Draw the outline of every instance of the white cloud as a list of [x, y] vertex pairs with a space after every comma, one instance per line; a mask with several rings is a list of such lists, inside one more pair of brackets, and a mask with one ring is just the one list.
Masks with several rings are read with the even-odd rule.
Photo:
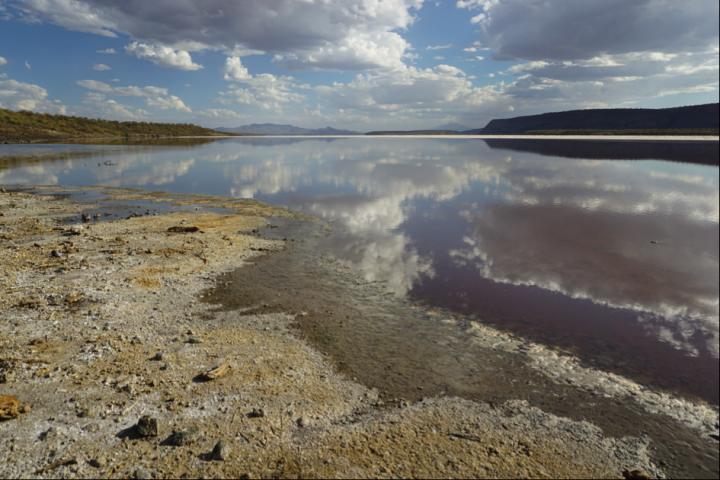
[[[26, 0], [14, 8], [17, 13], [34, 21], [47, 21], [70, 29], [112, 36], [122, 33], [150, 45], [162, 45], [187, 52], [208, 48], [219, 49], [234, 55], [239, 51], [260, 51], [278, 55], [294, 65], [305, 65], [317, 68], [366, 68], [398, 64], [408, 45], [397, 32], [407, 28], [414, 20], [413, 14], [422, 4], [422, 0], [338, 0], [334, 1], [256, 0], [208, 0], [201, 2], [178, 2], [174, 0], [128, 0], [121, 2], [113, 0]], [[174, 60], [172, 65], [192, 66], [192, 62]], [[160, 55], [149, 54], [154, 58]]]
[[115, 49], [113, 48], [107, 48], [105, 49], [101, 49], [96, 51], [97, 53], [106, 54], [111, 54], [109, 55], [115, 54], [117, 53]]
[[9, 109], [35, 111], [53, 113], [65, 113], [66, 109], [62, 103], [48, 99], [48, 91], [39, 85], [17, 81], [0, 75], [0, 107]]
[[93, 65], [92, 69], [98, 71], [106, 71], [111, 70], [111, 67], [105, 64], [99, 63], [97, 63]]
[[447, 49], [452, 48], [453, 44], [449, 43], [451, 44], [435, 45], [428, 46], [427, 45], [426, 50], [430, 50], [430, 51]]
[[134, 55], [139, 58], [148, 60], [157, 65], [176, 69], [192, 71], [203, 68], [201, 65], [194, 63], [189, 52], [184, 50], [178, 49], [163, 45], [133, 42], [125, 47], [126, 52]]
[[274, 61], [294, 68], [307, 67], [326, 69], [351, 70], [371, 69], [379, 67], [394, 68], [403, 65], [403, 59], [409, 47], [408, 42], [401, 36], [394, 32], [373, 32], [371, 33], [351, 33], [337, 42], [324, 44], [311, 49], [299, 50], [289, 53], [278, 54], [274, 55]]
[[8, 63], [6, 59], [4, 57], [0, 56], [0, 66], [4, 65]]
[[26, 69], [31, 70], [32, 68], [32, 67], [29, 61], [25, 61], [24, 64], [26, 68]]
[[145, 118], [150, 114], [142, 109], [129, 107], [120, 103], [113, 99], [108, 98], [103, 93], [91, 92], [84, 95], [83, 104], [92, 108], [90, 115], [96, 117], [123, 120], [136, 120]]
[[225, 80], [236, 81], [241, 81], [248, 80], [252, 78], [247, 69], [242, 63], [240, 58], [237, 56], [227, 57], [224, 70], [224, 76]]
[[144, 98], [147, 106], [157, 108], [163, 110], [173, 110], [190, 113], [191, 109], [178, 97], [170, 94], [166, 88], [154, 86], [146, 86], [142, 87], [134, 86], [116, 87], [100, 81], [94, 80], [81, 80], [76, 83], [82, 87], [89, 90], [107, 95], [115, 95]]

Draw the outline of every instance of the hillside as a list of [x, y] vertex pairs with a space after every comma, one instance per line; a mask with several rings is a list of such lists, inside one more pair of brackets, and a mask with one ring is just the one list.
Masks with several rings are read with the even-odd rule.
[[358, 132], [336, 129], [328, 126], [323, 128], [315, 129], [311, 129], [299, 127], [293, 125], [283, 124], [263, 123], [261, 124], [253, 124], [234, 127], [221, 127], [217, 128], [218, 131], [235, 134], [278, 135], [354, 135]]
[[718, 117], [718, 103], [711, 104], [659, 109], [591, 109], [548, 113], [504, 119], [493, 119], [483, 128], [463, 132], [470, 134], [526, 134], [530, 133], [553, 134], [616, 134], [620, 133], [649, 134], [682, 134], [691, 131], [701, 134], [716, 134], [719, 126]]
[[97, 139], [104, 138], [119, 139], [124, 138], [131, 139], [188, 136], [214, 136], [223, 135], [220, 132], [190, 124], [155, 123], [145, 122], [122, 122], [81, 117], [48, 114], [0, 109], [0, 143], [34, 143], [46, 141], [56, 141], [74, 139]]

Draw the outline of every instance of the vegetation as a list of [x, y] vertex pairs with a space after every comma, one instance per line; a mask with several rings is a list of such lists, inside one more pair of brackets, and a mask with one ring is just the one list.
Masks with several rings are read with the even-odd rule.
[[81, 117], [48, 114], [0, 109], [0, 143], [31, 143], [74, 140], [72, 141], [99, 139], [130, 140], [149, 139], [165, 137], [194, 136], [220, 136], [225, 134], [209, 129], [190, 124], [157, 123], [145, 122], [122, 122]]

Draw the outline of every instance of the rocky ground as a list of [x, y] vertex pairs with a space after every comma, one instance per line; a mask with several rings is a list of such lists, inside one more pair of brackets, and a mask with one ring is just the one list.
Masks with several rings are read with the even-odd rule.
[[[0, 448], [0, 477], [420, 477], [529, 477], [608, 478], [664, 476], [648, 457], [648, 439], [634, 437], [612, 438], [590, 423], [559, 418], [518, 400], [493, 405], [451, 397], [433, 397], [410, 403], [379, 398], [378, 392], [341, 375], [331, 360], [294, 335], [291, 325], [297, 312], [271, 312], [217, 309], [200, 297], [222, 274], [284, 247], [284, 241], [264, 239], [258, 234], [273, 217], [292, 214], [256, 203], [217, 198], [145, 194], [130, 190], [77, 189], [69, 193], [101, 196], [116, 207], [95, 208], [66, 196], [4, 191], [0, 194]], [[132, 214], [132, 204], [143, 205], [141, 214]]]

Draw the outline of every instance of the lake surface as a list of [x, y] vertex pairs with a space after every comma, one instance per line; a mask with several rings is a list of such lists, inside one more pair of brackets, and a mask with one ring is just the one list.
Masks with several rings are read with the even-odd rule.
[[[106, 185], [251, 198], [296, 209], [332, 222], [334, 232], [323, 241], [323, 250], [354, 267], [365, 280], [382, 283], [393, 296], [407, 298], [433, 308], [445, 309], [578, 355], [585, 363], [629, 376], [637, 381], [718, 403], [718, 219], [719, 215], [718, 142], [431, 139], [407, 138], [250, 138], [221, 140], [194, 146], [0, 146], [0, 185]], [[13, 156], [3, 165], [2, 156]], [[82, 157], [67, 153], [82, 151]]]

